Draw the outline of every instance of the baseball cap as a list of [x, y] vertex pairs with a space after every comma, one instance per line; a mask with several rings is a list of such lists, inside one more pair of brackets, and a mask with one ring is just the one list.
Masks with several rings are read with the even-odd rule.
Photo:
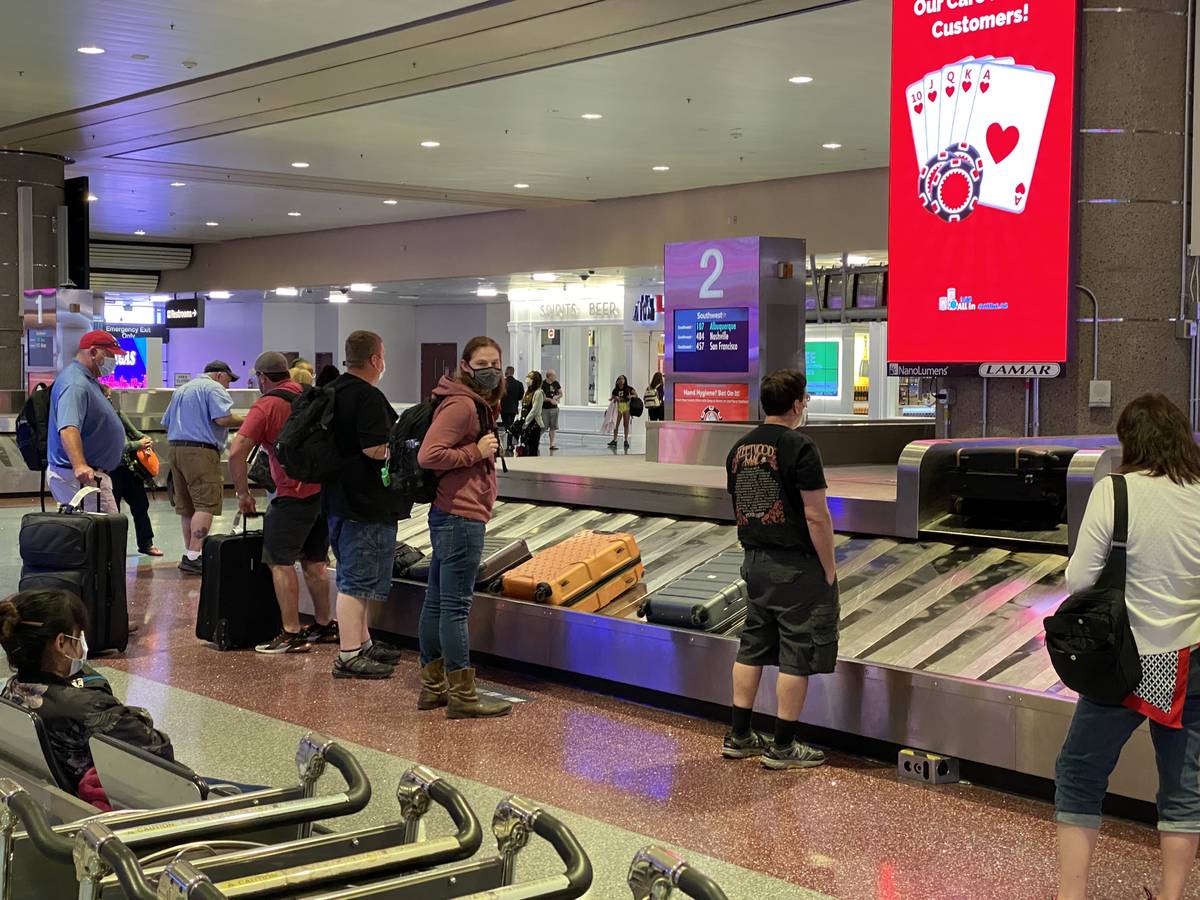
[[254, 364], [254, 371], [258, 373], [271, 374], [280, 374], [287, 373], [290, 368], [286, 357], [278, 351], [265, 351], [258, 356]]
[[97, 348], [107, 350], [114, 353], [123, 352], [118, 340], [111, 334], [103, 330], [94, 330], [85, 334], [81, 339], [79, 345], [79, 351]]
[[204, 374], [213, 373], [222, 373], [230, 375], [232, 381], [236, 381], [240, 379], [239, 375], [235, 374], [227, 363], [221, 360], [214, 360], [205, 365]]

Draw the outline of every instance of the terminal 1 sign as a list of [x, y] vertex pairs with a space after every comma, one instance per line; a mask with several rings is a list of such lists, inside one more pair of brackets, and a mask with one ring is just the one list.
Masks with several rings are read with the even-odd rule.
[[977, 374], [986, 363], [1060, 363], [1066, 361], [1072, 268], [1073, 179], [1078, 7], [1076, 0], [893, 0], [890, 152], [888, 372], [893, 375], [925, 369], [948, 374]]

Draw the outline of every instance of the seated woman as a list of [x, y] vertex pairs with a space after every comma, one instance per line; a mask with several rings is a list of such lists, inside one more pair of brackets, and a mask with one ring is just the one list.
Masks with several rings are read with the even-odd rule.
[[80, 792], [80, 784], [94, 767], [88, 741], [95, 734], [103, 734], [171, 761], [175, 758], [170, 737], [156, 728], [150, 714], [144, 709], [127, 706], [115, 697], [107, 680], [86, 663], [86, 608], [77, 596], [65, 590], [26, 590], [0, 601], [0, 642], [15, 673], [4, 686], [0, 696], [38, 714], [46, 730], [52, 754], [81, 797], [104, 809], [108, 805], [84, 785], [85, 792]]

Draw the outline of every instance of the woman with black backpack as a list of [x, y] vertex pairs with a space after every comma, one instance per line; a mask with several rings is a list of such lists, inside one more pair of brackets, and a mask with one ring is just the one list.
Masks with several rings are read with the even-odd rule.
[[[1162, 866], [1157, 892], [1146, 896], [1167, 900], [1182, 898], [1200, 838], [1200, 654], [1194, 652], [1200, 643], [1200, 452], [1184, 413], [1162, 394], [1146, 394], [1130, 403], [1122, 413], [1116, 430], [1122, 446], [1121, 476], [1125, 482], [1128, 515], [1124, 601], [1141, 665], [1141, 682], [1121, 705], [1106, 705], [1081, 696], [1056, 766], [1056, 816], [1058, 824], [1059, 900], [1082, 900], [1086, 897], [1089, 865], [1099, 833], [1102, 801], [1123, 745], [1148, 717], [1159, 774], [1158, 813]], [[1111, 477], [1094, 486], [1067, 571], [1067, 586], [1074, 595], [1091, 589], [1103, 572], [1112, 547], [1118, 494]]]
[[446, 717], [452, 719], [502, 716], [512, 711], [510, 703], [480, 699], [475, 689], [475, 670], [470, 666], [468, 620], [484, 545], [484, 534], [498, 493], [495, 460], [499, 447], [495, 423], [504, 386], [500, 344], [488, 337], [475, 337], [465, 346], [458, 371], [443, 377], [433, 394], [437, 404], [418, 454], [419, 466], [439, 474], [436, 496], [428, 514], [432, 547], [426, 595], [421, 611], [419, 630], [422, 687], [417, 706], [422, 710], [446, 707]]

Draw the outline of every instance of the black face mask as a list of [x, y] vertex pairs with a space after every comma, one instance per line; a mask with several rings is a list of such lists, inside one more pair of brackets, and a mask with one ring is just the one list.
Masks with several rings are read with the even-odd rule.
[[494, 391], [501, 381], [502, 375], [502, 370], [497, 367], [486, 367], [479, 369], [474, 369], [470, 370], [472, 379], [479, 388], [486, 393]]

